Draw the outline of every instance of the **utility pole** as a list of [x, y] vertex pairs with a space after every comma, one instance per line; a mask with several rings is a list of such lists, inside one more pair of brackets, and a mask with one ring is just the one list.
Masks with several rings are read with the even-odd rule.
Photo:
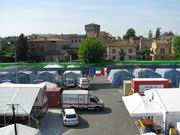
[[17, 131], [16, 122], [15, 109], [15, 105], [20, 105], [18, 104], [6, 104], [8, 105], [12, 108], [13, 112], [13, 117], [14, 125], [15, 135], [17, 135]]

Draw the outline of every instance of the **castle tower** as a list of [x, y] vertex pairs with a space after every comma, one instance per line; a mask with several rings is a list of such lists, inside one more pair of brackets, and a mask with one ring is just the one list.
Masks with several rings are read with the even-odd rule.
[[100, 25], [91, 23], [92, 24], [89, 24], [85, 25], [85, 29], [87, 37], [91, 38], [95, 38], [99, 36], [100, 30]]

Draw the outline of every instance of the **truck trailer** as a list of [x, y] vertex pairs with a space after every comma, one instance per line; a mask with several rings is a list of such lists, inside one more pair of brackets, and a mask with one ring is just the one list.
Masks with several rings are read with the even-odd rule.
[[61, 103], [62, 108], [72, 108], [87, 109], [91, 109], [100, 110], [104, 108], [104, 102], [102, 100], [95, 96], [91, 95], [91, 92], [87, 90], [65, 90], [62, 92]]

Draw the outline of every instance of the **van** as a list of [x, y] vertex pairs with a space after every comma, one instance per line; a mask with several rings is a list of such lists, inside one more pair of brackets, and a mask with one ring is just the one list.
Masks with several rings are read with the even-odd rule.
[[89, 89], [90, 87], [90, 80], [88, 78], [84, 77], [78, 77], [76, 80], [76, 84], [78, 88], [83, 89]]
[[61, 104], [62, 108], [69, 108], [86, 109], [94, 109], [98, 111], [98, 110], [102, 110], [104, 107], [104, 102], [99, 98], [98, 97], [91, 94], [91, 91], [87, 90], [65, 90], [62, 92], [61, 99]]

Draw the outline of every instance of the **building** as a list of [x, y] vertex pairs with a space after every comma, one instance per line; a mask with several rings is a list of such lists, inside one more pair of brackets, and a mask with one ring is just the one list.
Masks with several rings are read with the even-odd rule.
[[59, 35], [55, 34], [32, 34], [34, 35], [30, 35], [28, 39], [29, 50], [28, 50], [31, 56], [35, 56], [39, 58], [39, 61], [68, 61], [71, 59], [77, 59], [77, 52], [79, 43], [85, 38], [85, 35], [69, 34], [65, 35], [63, 34]]
[[135, 60], [136, 58], [136, 45], [126, 40], [115, 40], [113, 41], [109, 44], [107, 46], [107, 59], [109, 60], [113, 60], [117, 61], [122, 60]]
[[85, 25], [86, 36], [91, 38], [95, 38], [99, 37], [100, 29], [100, 25], [92, 23], [90, 24]]
[[151, 48], [152, 52], [153, 52], [152, 57], [153, 60], [164, 60], [164, 59], [168, 60], [173, 59], [172, 47], [171, 44], [172, 44], [171, 40], [159, 39], [155, 40], [153, 40]]

